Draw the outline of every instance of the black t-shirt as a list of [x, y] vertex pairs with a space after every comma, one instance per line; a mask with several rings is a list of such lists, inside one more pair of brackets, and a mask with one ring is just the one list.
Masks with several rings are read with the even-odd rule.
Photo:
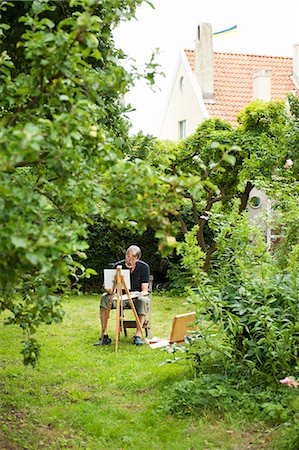
[[[141, 290], [141, 284], [144, 283], [149, 283], [150, 269], [147, 263], [143, 261], [139, 260], [136, 262], [136, 266], [133, 272], [130, 273], [131, 291], [136, 291], [140, 292]], [[121, 265], [123, 269], [127, 269], [126, 265], [125, 264], [125, 260], [120, 260], [122, 261], [119, 261], [114, 264], [114, 268], [115, 268], [120, 265]]]

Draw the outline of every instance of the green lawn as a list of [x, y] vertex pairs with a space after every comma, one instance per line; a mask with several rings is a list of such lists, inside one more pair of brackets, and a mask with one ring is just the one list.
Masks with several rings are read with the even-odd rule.
[[[132, 345], [133, 330], [128, 330], [128, 337], [121, 335], [117, 354], [113, 344], [107, 347], [92, 347], [99, 334], [98, 295], [73, 297], [67, 299], [65, 305], [66, 316], [62, 324], [43, 326], [37, 335], [42, 345], [41, 358], [36, 368], [24, 367], [20, 355], [22, 334], [18, 327], [0, 325], [1, 354], [0, 403], [0, 448], [4, 450], [19, 449], [87, 449], [108, 450], [133, 449], [139, 450], [244, 449], [271, 449], [271, 433], [261, 426], [236, 423], [226, 418], [206, 415], [180, 418], [167, 415], [163, 409], [167, 394], [165, 389], [178, 380], [191, 377], [191, 370], [187, 365], [174, 364], [158, 365], [167, 358], [167, 354], [159, 349], [153, 350], [147, 346], [139, 347]], [[175, 314], [191, 311], [190, 305], [186, 305], [183, 298], [165, 297], [153, 294], [152, 335], [167, 337], [170, 331], [172, 318]], [[109, 323], [109, 334], [114, 338], [115, 324], [113, 310]]]

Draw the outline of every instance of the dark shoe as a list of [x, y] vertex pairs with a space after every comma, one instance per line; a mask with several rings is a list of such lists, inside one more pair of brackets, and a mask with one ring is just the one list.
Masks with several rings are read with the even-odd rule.
[[99, 341], [93, 344], [94, 346], [109, 345], [111, 344], [112, 340], [108, 335], [104, 335], [103, 338], [102, 343], [100, 338]]
[[138, 336], [134, 336], [133, 339], [133, 344], [137, 346], [142, 346], [144, 343], [142, 339]]

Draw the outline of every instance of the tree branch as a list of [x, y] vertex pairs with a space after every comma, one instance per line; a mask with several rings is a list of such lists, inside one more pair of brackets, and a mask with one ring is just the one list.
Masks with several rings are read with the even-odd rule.
[[202, 268], [204, 272], [208, 272], [210, 270], [211, 264], [212, 254], [215, 252], [216, 248], [216, 244], [214, 241], [209, 248], [206, 253], [206, 256], [204, 264]]
[[19, 112], [23, 112], [30, 108], [34, 106], [38, 103], [39, 97], [35, 96], [37, 97], [32, 97], [30, 102], [12, 109], [12, 110], [7, 111], [13, 113], [13, 115], [7, 124], [8, 127], [14, 125], [18, 117]]
[[45, 192], [40, 189], [36, 188], [35, 191], [39, 193], [41, 195], [45, 196], [58, 210], [62, 215], [64, 212], [60, 205], [56, 203], [49, 193]]
[[244, 191], [241, 195], [240, 197], [241, 201], [239, 208], [239, 214], [243, 212], [246, 208], [251, 190], [255, 187], [254, 186], [251, 182], [252, 181], [247, 181], [246, 186]]
[[176, 215], [177, 218], [181, 226], [182, 231], [184, 235], [188, 232], [188, 229], [186, 224], [182, 217], [181, 213], [177, 212]]
[[193, 211], [194, 223], [199, 225], [200, 221], [200, 219], [198, 209], [195, 201], [193, 197], [194, 196], [191, 196], [192, 208]]
[[31, 166], [42, 165], [47, 163], [47, 160], [43, 159], [39, 159], [41, 160], [31, 161], [23, 161], [15, 164], [14, 167], [15, 168]]

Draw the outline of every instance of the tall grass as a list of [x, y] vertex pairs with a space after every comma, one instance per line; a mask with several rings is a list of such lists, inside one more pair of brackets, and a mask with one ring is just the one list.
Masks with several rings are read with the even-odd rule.
[[[153, 350], [146, 345], [139, 347], [132, 345], [133, 330], [128, 331], [128, 337], [121, 335], [117, 354], [113, 344], [106, 347], [96, 347], [92, 345], [99, 337], [98, 295], [69, 297], [65, 299], [65, 318], [62, 324], [54, 324], [41, 327], [37, 336], [42, 346], [41, 357], [35, 369], [23, 366], [20, 354], [22, 337], [20, 329], [13, 325], [5, 326], [3, 316], [0, 326], [1, 349], [0, 392], [0, 448], [4, 450], [25, 449], [71, 449], [110, 450], [131, 449], [145, 450], [238, 449], [271, 449], [271, 431], [259, 423], [249, 424], [239, 423], [227, 416], [208, 414], [179, 417], [167, 413], [165, 406], [169, 389], [174, 383], [191, 377], [190, 367], [186, 364], [158, 365], [167, 358], [159, 349]], [[190, 305], [186, 305], [183, 298], [153, 295], [152, 335], [167, 337], [170, 332], [172, 317], [176, 314], [190, 311]], [[115, 327], [115, 314], [113, 310], [109, 322], [109, 333], [114, 339]]]

